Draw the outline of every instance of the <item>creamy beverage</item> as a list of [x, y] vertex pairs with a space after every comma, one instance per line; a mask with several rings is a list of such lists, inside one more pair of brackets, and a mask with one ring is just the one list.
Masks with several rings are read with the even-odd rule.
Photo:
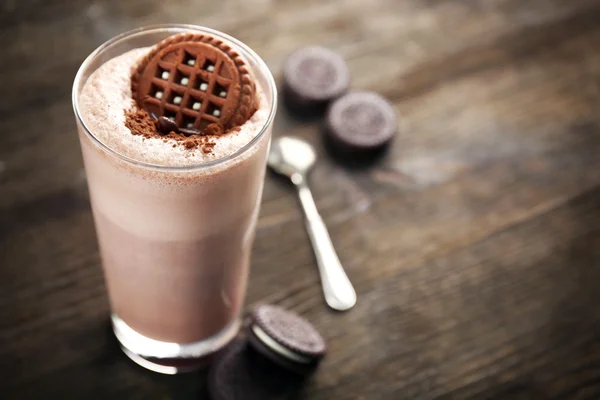
[[115, 41], [113, 55], [110, 41], [99, 54], [94, 54], [85, 62], [75, 83], [74, 104], [78, 118], [79, 133], [115, 332], [127, 354], [145, 367], [167, 373], [178, 372], [176, 360], [198, 359], [219, 349], [235, 335], [246, 291], [250, 256], [259, 209], [275, 104], [274, 85], [270, 74], [260, 59], [242, 44], [220, 33], [196, 27], [174, 26], [131, 33], [131, 45], [127, 46], [128, 34]]

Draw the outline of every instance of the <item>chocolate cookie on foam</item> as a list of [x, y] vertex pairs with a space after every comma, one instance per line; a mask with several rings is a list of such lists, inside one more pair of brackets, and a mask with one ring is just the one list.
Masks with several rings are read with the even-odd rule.
[[178, 34], [161, 41], [139, 63], [132, 76], [132, 95], [138, 106], [155, 119], [159, 133], [165, 134], [176, 133], [186, 135], [219, 135], [239, 126], [248, 120], [257, 109], [256, 85], [245, 62], [239, 54], [226, 43], [209, 35], [197, 34]]
[[319, 333], [308, 321], [294, 313], [273, 305], [261, 305], [254, 310], [251, 322], [248, 328], [248, 340], [254, 349], [274, 362], [294, 372], [305, 373], [312, 371], [325, 355], [326, 349], [325, 341]]

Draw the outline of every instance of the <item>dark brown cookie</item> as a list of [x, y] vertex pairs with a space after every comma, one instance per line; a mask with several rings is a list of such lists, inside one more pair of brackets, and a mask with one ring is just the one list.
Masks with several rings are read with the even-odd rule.
[[132, 94], [139, 107], [145, 110], [154, 118], [160, 121], [158, 128], [165, 134], [174, 131], [188, 135], [193, 134], [202, 134], [206, 131], [219, 134], [244, 123], [257, 109], [256, 87], [248, 67], [238, 53], [227, 44], [209, 35], [195, 34], [180, 34], [168, 38], [157, 44], [149, 54], [141, 60], [132, 77]]
[[342, 153], [356, 154], [373, 152], [384, 148], [394, 137], [398, 129], [396, 115], [390, 103], [384, 98], [374, 92], [352, 92], [341, 97], [332, 103], [327, 113], [327, 133], [330, 144], [337, 150]]
[[345, 93], [348, 89], [350, 82], [350, 74], [346, 63], [340, 55], [326, 48], [320, 47], [308, 47], [297, 50], [286, 59], [283, 69], [283, 92], [286, 103], [295, 111], [319, 111], [324, 109], [329, 102]]
[[286, 371], [257, 354], [247, 347], [247, 342], [240, 340], [230, 345], [211, 367], [208, 380], [208, 386], [211, 399], [216, 400], [264, 400], [268, 399], [277, 400], [288, 399], [300, 386], [302, 382], [297, 375]]
[[294, 313], [272, 305], [263, 305], [256, 308], [252, 316], [252, 321], [248, 329], [248, 341], [256, 350], [276, 363], [296, 372], [304, 373], [313, 370], [325, 354], [326, 348], [325, 341], [319, 333], [308, 321]]

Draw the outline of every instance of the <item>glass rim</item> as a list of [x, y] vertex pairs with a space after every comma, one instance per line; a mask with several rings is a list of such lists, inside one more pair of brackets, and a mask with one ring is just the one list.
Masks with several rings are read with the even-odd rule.
[[[133, 29], [120, 34], [108, 40], [95, 49], [83, 62], [78, 70], [73, 83], [72, 94], [72, 102], [75, 115], [87, 137], [102, 150], [125, 162], [146, 168], [162, 170], [187, 171], [208, 168], [222, 164], [239, 157], [253, 147], [264, 135], [274, 121], [277, 107], [277, 90], [274, 78], [266, 64], [252, 49], [236, 38], [214, 29], [190, 24], [155, 24]], [[173, 34], [189, 31], [195, 31], [209, 34], [229, 42], [243, 51], [258, 65], [260, 71], [266, 78], [272, 98], [268, 117], [258, 134], [244, 146], [228, 156], [196, 164], [175, 166], [156, 164], [137, 160], [119, 152], [113, 149], [96, 137], [87, 126], [79, 110], [79, 98], [78, 87], [84, 73], [99, 54], [112, 46], [138, 34], [154, 31], [161, 31], [170, 29], [180, 31]]]

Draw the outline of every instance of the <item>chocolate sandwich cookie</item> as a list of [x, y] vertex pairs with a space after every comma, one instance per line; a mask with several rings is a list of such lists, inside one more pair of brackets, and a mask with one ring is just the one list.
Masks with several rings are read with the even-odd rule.
[[287, 371], [264, 359], [247, 347], [247, 342], [240, 340], [229, 346], [211, 368], [208, 379], [208, 388], [212, 400], [280, 400], [287, 399], [297, 390], [301, 383], [298, 375]]
[[396, 115], [390, 103], [384, 98], [374, 92], [352, 92], [341, 97], [331, 104], [326, 116], [326, 132], [329, 143], [334, 150], [341, 154], [353, 156], [367, 155], [385, 148], [397, 133], [398, 128]]
[[308, 321], [294, 313], [272, 305], [263, 305], [255, 308], [248, 330], [248, 339], [253, 348], [276, 363], [294, 372], [303, 373], [309, 372], [316, 367], [325, 354], [326, 348], [325, 341], [319, 333]]
[[219, 135], [246, 122], [255, 111], [257, 107], [256, 85], [245, 62], [238, 53], [227, 44], [209, 35], [197, 34], [178, 34], [159, 42], [140, 62], [132, 76], [132, 94], [138, 107], [148, 112], [156, 121], [157, 127], [162, 134], [173, 132], [185, 135]]
[[297, 50], [286, 59], [283, 69], [283, 90], [285, 103], [295, 111], [315, 112], [324, 110], [327, 104], [334, 99], [342, 95], [348, 90], [350, 82], [350, 74], [346, 63], [340, 55], [326, 48], [320, 47], [308, 47]]

